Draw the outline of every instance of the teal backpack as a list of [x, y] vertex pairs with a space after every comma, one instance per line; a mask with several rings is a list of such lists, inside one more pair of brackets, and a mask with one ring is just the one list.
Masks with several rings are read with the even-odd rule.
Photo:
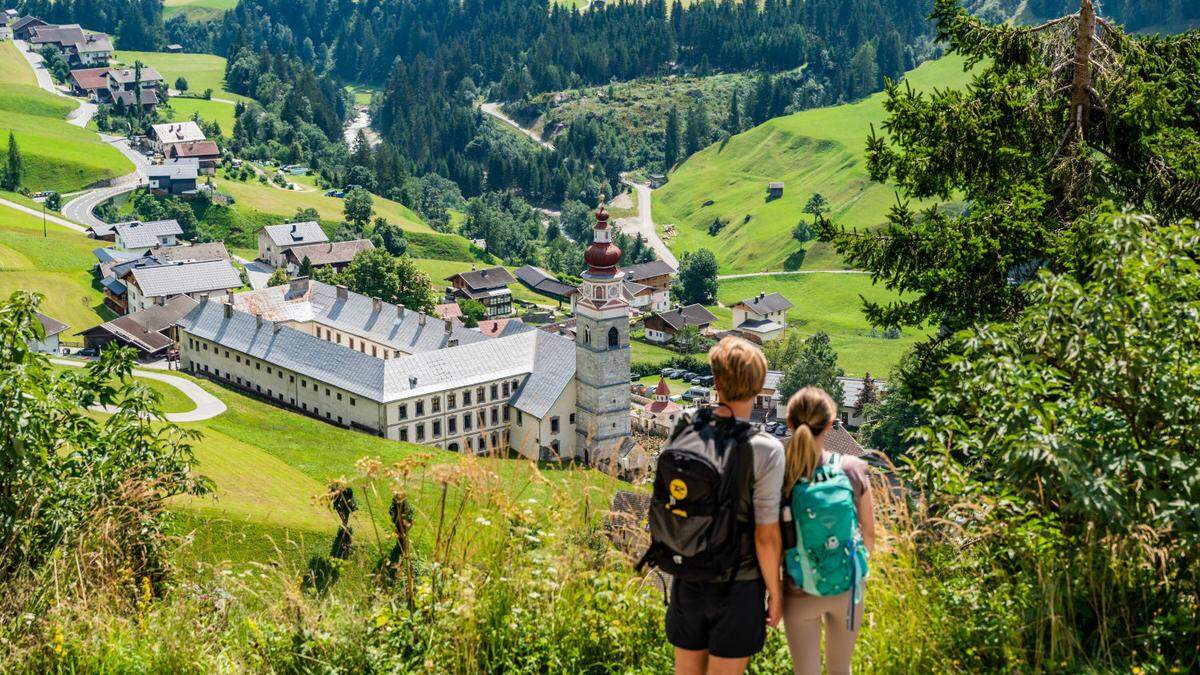
[[842, 468], [842, 455], [833, 452], [831, 460], [818, 466], [811, 478], [801, 478], [794, 486], [783, 510], [784, 527], [789, 522], [794, 524], [795, 545], [784, 552], [785, 569], [797, 586], [812, 596], [833, 596], [850, 591], [851, 603], [849, 624], [853, 625], [855, 606], [860, 600], [865, 589], [864, 581], [868, 573], [868, 554], [862, 539], [857, 515], [853, 485]]

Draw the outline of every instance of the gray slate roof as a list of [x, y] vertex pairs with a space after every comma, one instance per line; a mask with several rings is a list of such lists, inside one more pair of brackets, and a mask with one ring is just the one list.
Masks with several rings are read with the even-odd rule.
[[46, 25], [35, 28], [30, 43], [35, 44], [58, 44], [64, 46], [72, 45], [84, 41], [84, 34], [80, 24], [64, 24], [62, 25]]
[[[135, 68], [129, 67], [127, 68], [113, 68], [108, 71], [108, 77], [118, 84], [133, 84], [137, 79], [138, 74]], [[144, 84], [149, 84], [163, 81], [163, 77], [154, 67], [143, 66], [140, 71], [140, 81]]]
[[159, 243], [158, 236], [182, 235], [182, 229], [175, 219], [164, 220], [144, 222], [136, 221], [116, 225], [114, 230], [126, 248], [145, 248], [154, 246]]
[[132, 106], [139, 103], [138, 99], [140, 99], [140, 105], [157, 105], [160, 103], [157, 92], [151, 88], [145, 88], [140, 91], [140, 96], [135, 95], [134, 91], [119, 90], [111, 92], [114, 103], [118, 102], [122, 105], [128, 106]]
[[[147, 168], [147, 174], [149, 178], [166, 178], [172, 180], [196, 180], [199, 173], [199, 161], [193, 158], [171, 159], [162, 165], [153, 165]], [[131, 96], [133, 92], [126, 92]]]
[[421, 313], [404, 309], [401, 317], [401, 307], [346, 290], [343, 297], [338, 297], [338, 287], [301, 278], [289, 284], [241, 293], [234, 296], [234, 308], [262, 316], [264, 320], [300, 322], [315, 321], [341, 332], [364, 337], [408, 354], [440, 349], [453, 340], [466, 344], [488, 340], [486, 336], [460, 325], [453, 326], [448, 337], [443, 319], [426, 315], [422, 326]]
[[[275, 321], [259, 321], [250, 313], [233, 309], [227, 317], [224, 303], [207, 299], [180, 321], [181, 327], [189, 333], [378, 402], [390, 402], [499, 379], [530, 375], [513, 400], [512, 404], [533, 414], [546, 411], [574, 376], [574, 345], [569, 340], [541, 331], [527, 331], [508, 337], [443, 348], [385, 361], [287, 326], [275, 327]], [[441, 332], [440, 322], [429, 322]]]
[[639, 281], [658, 276], [676, 274], [677, 270], [664, 261], [656, 259], [652, 261], [638, 264], [622, 268], [626, 276], [625, 278], [632, 281]]
[[307, 221], [306, 222], [290, 223], [264, 226], [264, 230], [274, 245], [278, 247], [288, 247], [303, 244], [319, 243], [328, 241], [328, 237], [317, 222]]
[[[842, 383], [844, 395], [843, 396], [842, 407], [845, 409], [852, 409], [856, 406], [860, 396], [864, 387], [864, 379], [844, 376], [841, 376], [837, 379]], [[887, 386], [886, 381], [879, 379], [875, 379], [874, 383], [878, 392], [881, 393], [886, 390]]]
[[171, 346], [173, 341], [164, 331], [197, 306], [197, 301], [185, 295], [180, 295], [159, 306], [154, 306], [122, 316], [89, 329], [80, 334], [89, 335], [106, 333], [123, 342], [133, 345], [146, 353], [153, 354]]
[[761, 292], [752, 298], [742, 300], [739, 304], [745, 305], [749, 310], [762, 315], [778, 311], [784, 311], [793, 307], [793, 304], [778, 292], [773, 292], [769, 294]]
[[286, 253], [289, 258], [294, 258], [297, 263], [301, 263], [306, 256], [312, 265], [324, 265], [348, 263], [361, 251], [375, 249], [374, 245], [370, 240], [362, 239], [334, 242], [321, 242], [291, 246]]
[[187, 293], [202, 293], [236, 288], [242, 285], [240, 275], [227, 259], [194, 262], [174, 262], [148, 267], [135, 268], [126, 273], [135, 279], [143, 294], [148, 297], [170, 296]]
[[97, 257], [99, 264], [103, 265], [108, 263], [128, 261], [137, 258], [141, 254], [124, 251], [110, 247], [93, 248], [93, 254]]
[[532, 290], [541, 294], [557, 298], [567, 299], [577, 290], [574, 286], [561, 281], [543, 269], [529, 265], [515, 269], [514, 274], [521, 283]]
[[472, 270], [456, 274], [446, 278], [447, 282], [460, 276], [471, 290], [482, 290], [498, 288], [514, 282], [513, 276], [504, 268], [500, 266], [496, 266], [479, 270]]
[[43, 329], [45, 337], [50, 337], [58, 334], [66, 330], [69, 326], [66, 324], [41, 313], [37, 311], [36, 316]]
[[703, 326], [713, 323], [717, 318], [701, 304], [693, 304], [665, 312], [654, 313], [674, 329], [679, 330], [688, 325], [697, 326]]
[[230, 256], [223, 241], [164, 247], [156, 247], [146, 253], [145, 257], [153, 256], [164, 262], [222, 260], [229, 260]]

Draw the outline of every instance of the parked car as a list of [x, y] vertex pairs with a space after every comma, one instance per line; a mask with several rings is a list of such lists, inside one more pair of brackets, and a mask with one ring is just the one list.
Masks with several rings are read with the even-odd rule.
[[76, 352], [76, 356], [83, 357], [93, 357], [97, 356], [97, 350], [93, 348], [84, 348]]
[[660, 375], [665, 378], [666, 377], [670, 377], [670, 373], [674, 370], [672, 368], [666, 367], [668, 368], [664, 368], [660, 371]]
[[687, 381], [692, 384], [698, 385], [700, 384], [701, 376], [697, 374], [693, 374], [687, 378]]
[[693, 386], [686, 390], [682, 396], [684, 400], [693, 401], [693, 400], [707, 398], [709, 394], [709, 390], [703, 387]]
[[679, 379], [683, 371], [674, 368], [669, 371], [667, 377], [670, 379]]
[[711, 375], [701, 376], [699, 384], [702, 386], [711, 387], [714, 383], [714, 377]]

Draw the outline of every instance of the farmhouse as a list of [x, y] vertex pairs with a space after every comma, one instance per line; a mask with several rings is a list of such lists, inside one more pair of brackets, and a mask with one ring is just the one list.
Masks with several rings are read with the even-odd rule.
[[107, 241], [114, 242], [116, 237], [115, 228], [120, 223], [99, 223], [87, 227], [85, 231], [90, 238]]
[[35, 50], [51, 47], [60, 52], [64, 59], [70, 64], [80, 65], [85, 67], [106, 64], [111, 56], [113, 49], [111, 39], [104, 33], [85, 33], [78, 24], [53, 25], [44, 23], [28, 29], [28, 41]]
[[12, 33], [13, 39], [27, 41], [31, 38], [35, 29], [49, 25], [44, 21], [34, 16], [26, 16], [11, 23], [9, 27]]
[[164, 152], [166, 143], [195, 142], [206, 140], [205, 135], [196, 122], [192, 121], [175, 122], [152, 125], [147, 140], [153, 150], [160, 153]]
[[317, 222], [313, 221], [299, 222], [265, 226], [258, 231], [258, 259], [276, 267], [281, 267], [287, 264], [286, 251], [293, 246], [329, 242], [328, 237]]
[[654, 312], [644, 319], [645, 337], [647, 341], [659, 344], [665, 344], [671, 342], [677, 333], [688, 326], [693, 326], [702, 331], [709, 327], [717, 318], [701, 304], [693, 304], [682, 307], [678, 307], [666, 312]]
[[313, 267], [331, 267], [336, 271], [341, 271], [360, 252], [374, 249], [374, 244], [369, 240], [361, 239], [347, 241], [311, 243], [288, 247], [284, 253], [285, 266], [289, 274], [296, 275], [299, 271], [303, 260], [307, 258]]
[[229, 254], [223, 243], [216, 242], [182, 246], [155, 247], [140, 255], [109, 248], [95, 250], [99, 263], [100, 283], [104, 290], [104, 303], [119, 315], [128, 312], [128, 290], [123, 278], [128, 271], [136, 267], [153, 267], [172, 262], [195, 262], [215, 260], [229, 260]]
[[120, 279], [127, 287], [128, 311], [135, 312], [156, 305], [161, 305], [178, 296], [184, 295], [197, 299], [239, 288], [242, 284], [241, 276], [228, 260], [171, 262], [157, 265], [134, 267], [125, 272]]
[[152, 267], [161, 264], [157, 258], [136, 255], [132, 259], [118, 260], [100, 265], [100, 284], [104, 291], [104, 304], [118, 314], [124, 314], [129, 311], [128, 294], [128, 288], [123, 278], [129, 270], [139, 267]]
[[43, 333], [41, 339], [30, 341], [28, 346], [31, 351], [52, 354], [58, 354], [60, 350], [60, 334], [70, 327], [64, 323], [38, 312], [36, 316]]
[[446, 278], [445, 280], [451, 282], [453, 295], [462, 298], [477, 300], [485, 306], [488, 318], [494, 318], [511, 313], [512, 294], [507, 285], [516, 281], [505, 268], [498, 266], [477, 271], [473, 266], [471, 271], [459, 273]]
[[151, 193], [158, 196], [169, 195], [178, 195], [188, 197], [196, 195], [199, 164], [195, 159], [182, 159], [180, 160], [169, 160], [161, 165], [152, 165], [146, 170], [149, 183], [149, 189]]
[[544, 269], [529, 265], [525, 265], [516, 269], [513, 274], [520, 283], [532, 291], [561, 302], [570, 300], [571, 296], [575, 291], [575, 287], [559, 280]]
[[167, 160], [178, 159], [192, 159], [198, 162], [200, 175], [213, 175], [220, 158], [220, 148], [214, 141], [202, 140], [200, 141], [190, 141], [164, 144], [163, 155]]
[[[842, 384], [844, 396], [839, 409], [839, 417], [843, 425], [849, 428], [859, 428], [865, 421], [865, 404], [871, 402], [866, 399], [873, 398], [877, 402], [888, 385], [885, 381], [872, 378], [869, 372], [864, 374], [864, 378], [844, 377], [837, 378]], [[864, 399], [864, 393], [867, 389], [872, 391]]]
[[787, 326], [787, 311], [794, 305], [778, 292], [769, 293], [761, 292], [756, 296], [738, 302], [732, 309], [732, 322], [735, 330], [745, 338], [760, 344], [776, 339], [782, 335]]
[[76, 69], [70, 71], [69, 82], [72, 94], [76, 96], [85, 96], [94, 102], [102, 102], [107, 101], [108, 93], [108, 81], [106, 75], [109, 70], [106, 66], [98, 68]]
[[177, 341], [176, 323], [197, 305], [197, 301], [185, 295], [180, 295], [160, 305], [155, 305], [98, 325], [81, 332], [86, 347], [99, 350], [113, 343], [134, 348], [142, 358], [163, 356]]
[[625, 275], [625, 281], [651, 287], [649, 305], [644, 307], [644, 311], [664, 311], [670, 308], [670, 290], [677, 273], [676, 269], [661, 259], [621, 268]]
[[121, 250], [142, 254], [157, 246], [174, 246], [178, 244], [178, 235], [182, 235], [182, 230], [177, 221], [173, 219], [145, 222], [135, 221], [117, 224], [114, 228], [116, 247]]

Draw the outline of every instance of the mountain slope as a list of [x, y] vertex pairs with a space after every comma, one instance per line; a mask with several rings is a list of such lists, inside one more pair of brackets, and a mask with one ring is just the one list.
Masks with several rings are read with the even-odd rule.
[[[774, 119], [693, 155], [671, 172], [669, 183], [653, 193], [653, 212], [656, 223], [676, 225], [676, 235], [669, 245], [676, 254], [707, 247], [716, 254], [722, 273], [773, 271], [798, 267], [794, 256], [801, 246], [791, 238], [791, 231], [801, 217], [803, 206], [815, 191], [826, 197], [838, 222], [866, 228], [881, 223], [895, 197], [892, 188], [870, 182], [865, 168], [864, 145], [872, 124], [878, 125], [885, 117], [881, 92], [856, 103], [810, 110]], [[916, 88], [961, 86], [969, 80], [960, 57], [947, 57], [923, 64], [905, 77]], [[823, 269], [842, 267], [836, 256], [824, 243], [812, 242], [800, 268]], [[782, 180], [786, 187], [782, 198], [767, 200], [767, 183]], [[717, 218], [725, 224], [715, 236], [708, 233]]]

